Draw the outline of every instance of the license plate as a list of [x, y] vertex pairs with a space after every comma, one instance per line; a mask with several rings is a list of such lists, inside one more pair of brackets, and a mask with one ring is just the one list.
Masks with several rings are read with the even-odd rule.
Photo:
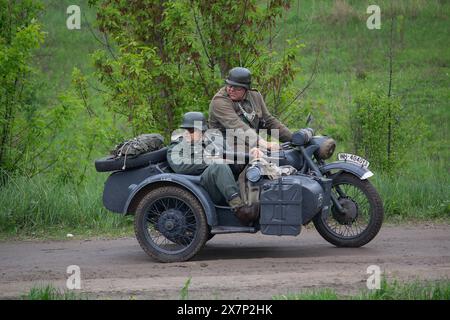
[[366, 168], [369, 166], [369, 162], [363, 158], [359, 156], [351, 154], [345, 153], [339, 153], [338, 156], [338, 160], [343, 161], [350, 162], [361, 166], [362, 167]]

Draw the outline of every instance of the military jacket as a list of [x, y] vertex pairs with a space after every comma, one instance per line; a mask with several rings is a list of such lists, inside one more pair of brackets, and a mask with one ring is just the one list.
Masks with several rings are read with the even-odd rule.
[[181, 174], [195, 175], [199, 175], [209, 166], [205, 162], [203, 156], [203, 147], [204, 147], [202, 143], [197, 143], [193, 144], [180, 137], [176, 141], [172, 142], [168, 148], [167, 155], [167, 159], [170, 166], [174, 172]]
[[[247, 137], [251, 137], [250, 141], [258, 141], [258, 129], [279, 129], [279, 140], [283, 142], [291, 141], [292, 135], [288, 128], [273, 116], [269, 113], [262, 96], [259, 92], [252, 90], [248, 90], [245, 95], [243, 101], [237, 102], [233, 102], [229, 97], [226, 91], [226, 87], [222, 87], [213, 97], [209, 107], [209, 127], [225, 132], [226, 129], [242, 129], [247, 132]], [[237, 136], [238, 143], [245, 143], [245, 137]], [[249, 115], [255, 114], [253, 120], [249, 120], [244, 114], [245, 111]], [[256, 146], [254, 142], [250, 147]]]

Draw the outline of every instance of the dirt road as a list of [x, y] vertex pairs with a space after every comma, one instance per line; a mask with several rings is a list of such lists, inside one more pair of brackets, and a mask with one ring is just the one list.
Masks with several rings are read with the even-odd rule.
[[44, 242], [0, 242], [0, 299], [19, 297], [34, 285], [51, 283], [64, 289], [68, 275], [65, 269], [70, 265], [79, 265], [81, 272], [81, 291], [86, 292], [90, 298], [179, 299], [180, 291], [188, 277], [192, 277], [188, 297], [194, 299], [270, 299], [273, 295], [284, 294], [310, 288], [331, 287], [343, 294], [357, 293], [366, 287], [368, 265], [378, 265], [387, 277], [403, 280], [424, 279], [450, 279], [450, 225], [445, 225], [431, 226], [418, 226], [384, 227], [376, 238], [363, 248], [351, 249], [336, 248], [324, 241], [314, 229], [304, 229], [299, 237], [278, 237], [258, 235], [219, 235], [211, 240], [194, 260], [182, 263], [162, 264], [153, 261], [143, 252], [134, 238], [110, 240], [75, 240]]

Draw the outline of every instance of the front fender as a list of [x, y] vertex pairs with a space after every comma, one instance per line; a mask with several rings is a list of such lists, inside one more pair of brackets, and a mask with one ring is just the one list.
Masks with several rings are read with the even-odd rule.
[[355, 164], [343, 161], [334, 161], [336, 162], [329, 163], [319, 168], [322, 174], [329, 172], [333, 170], [340, 170], [351, 173], [352, 174], [358, 177], [362, 180], [364, 180], [369, 178], [374, 175], [371, 171], [366, 168], [359, 166]]
[[152, 185], [153, 184], [164, 183], [182, 186], [190, 191], [200, 202], [205, 212], [208, 224], [211, 226], [217, 226], [217, 217], [214, 205], [207, 191], [201, 186], [197, 184], [199, 181], [200, 177], [190, 176], [178, 174], [167, 173], [163, 173], [148, 177], [140, 183], [134, 187], [126, 202], [123, 210], [123, 214], [127, 214], [129, 208], [134, 198], [142, 189]]

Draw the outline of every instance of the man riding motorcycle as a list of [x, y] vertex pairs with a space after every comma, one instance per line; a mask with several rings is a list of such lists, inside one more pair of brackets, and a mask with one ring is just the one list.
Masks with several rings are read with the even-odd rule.
[[206, 121], [202, 112], [189, 112], [184, 115], [181, 128], [186, 129], [184, 135], [172, 142], [167, 151], [167, 159], [170, 166], [174, 172], [182, 174], [195, 175], [200, 175], [201, 179], [200, 183], [208, 192], [214, 203], [219, 204], [226, 201], [233, 210], [238, 218], [243, 224], [247, 225], [256, 220], [259, 213], [259, 208], [256, 204], [249, 206], [245, 205], [240, 195], [238, 186], [230, 167], [226, 164], [213, 163], [209, 164], [205, 163], [203, 156], [203, 150], [205, 146], [203, 142], [203, 133], [207, 128]]
[[[214, 129], [218, 129], [224, 133], [226, 129], [241, 129], [246, 132], [246, 136], [236, 135], [237, 144], [244, 144], [249, 149], [251, 154], [255, 157], [262, 157], [262, 151], [269, 149], [275, 151], [280, 148], [278, 143], [274, 142], [269, 142], [259, 136], [259, 129], [265, 129], [269, 130], [268, 134], [271, 134], [270, 130], [276, 129], [279, 130], [279, 141], [284, 142], [291, 141], [292, 135], [288, 128], [273, 116], [269, 112], [262, 96], [258, 91], [251, 89], [251, 73], [247, 68], [235, 67], [229, 71], [229, 75], [225, 81], [226, 85], [219, 90], [214, 96], [211, 101], [209, 109], [209, 126]], [[248, 143], [246, 138], [250, 138]], [[235, 144], [231, 141], [231, 145]], [[236, 143], [234, 147], [236, 151]]]

